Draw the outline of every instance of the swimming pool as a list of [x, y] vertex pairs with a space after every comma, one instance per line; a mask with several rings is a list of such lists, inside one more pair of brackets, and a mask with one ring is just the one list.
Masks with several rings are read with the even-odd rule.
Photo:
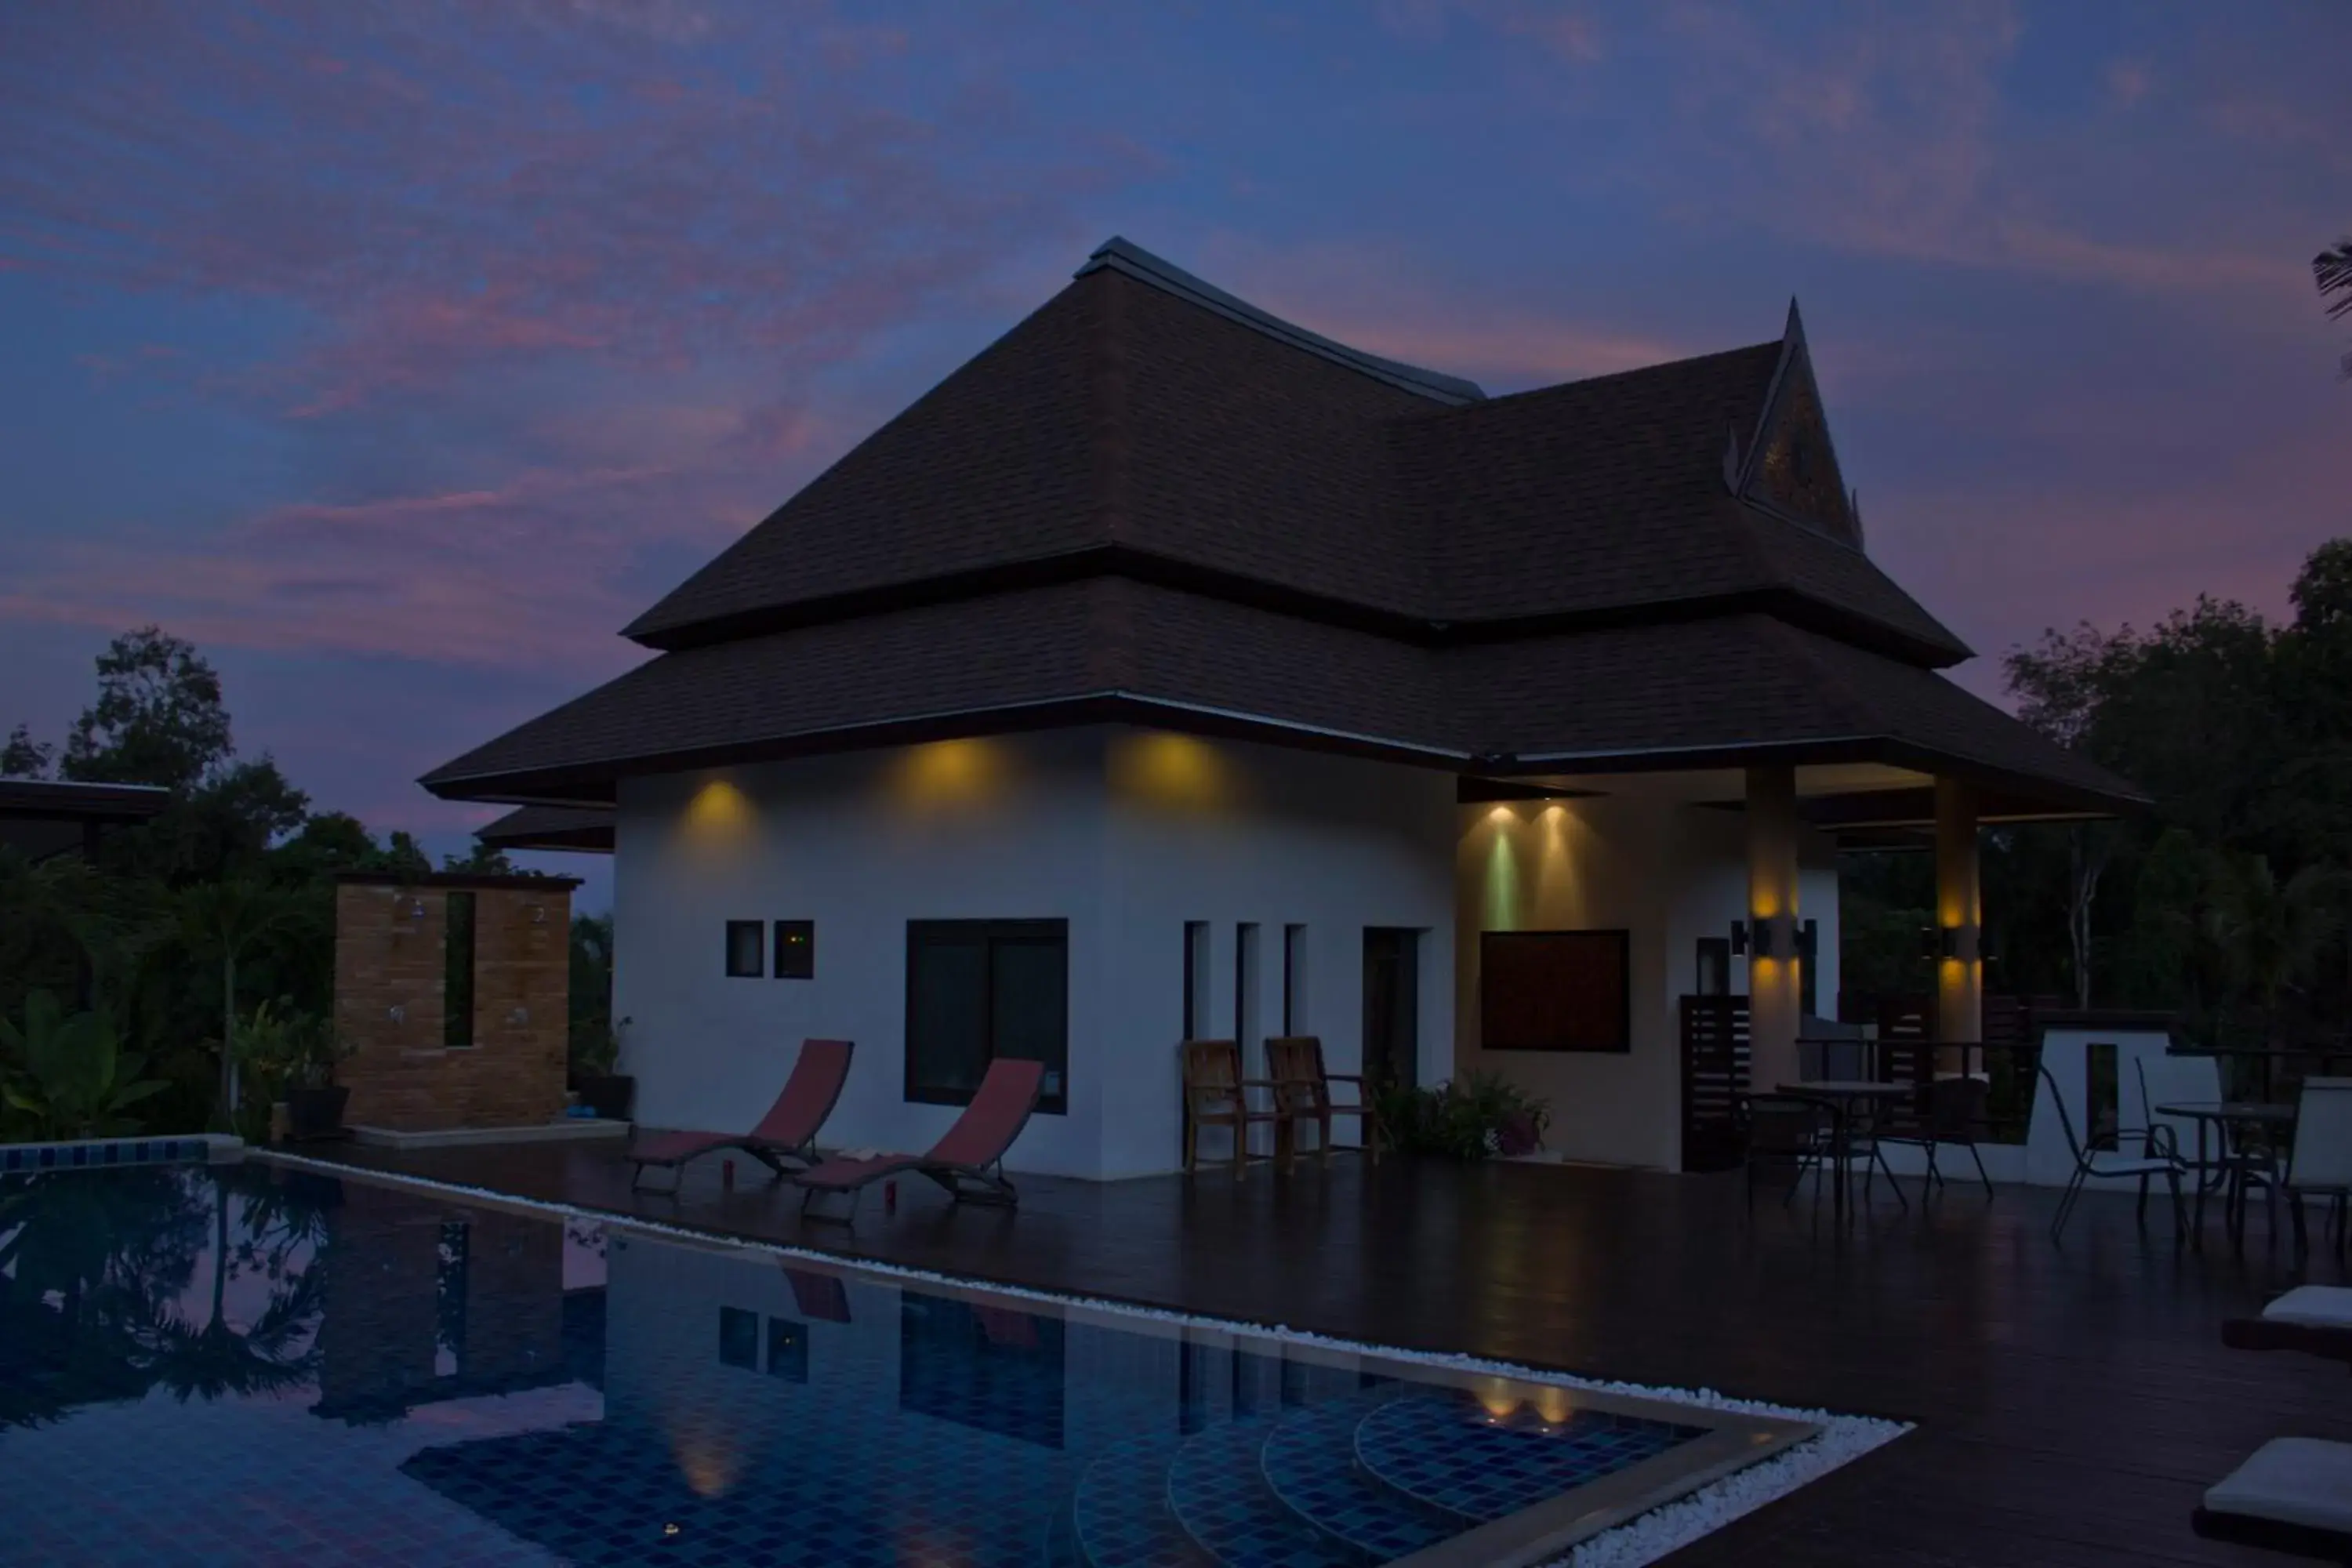
[[1804, 1423], [1608, 1394], [1539, 1380], [1484, 1376], [1256, 1333], [876, 1274], [788, 1257], [251, 1163], [64, 1173], [0, 1181], [0, 1518], [11, 1521], [10, 1562], [824, 1564], [922, 1563], [1266, 1568], [1530, 1561], [1810, 1436]]

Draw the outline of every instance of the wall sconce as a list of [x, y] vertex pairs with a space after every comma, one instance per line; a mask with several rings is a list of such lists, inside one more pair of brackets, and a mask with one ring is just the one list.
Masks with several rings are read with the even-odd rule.
[[1938, 955], [1945, 959], [1958, 959], [1960, 955], [1960, 931], [1955, 927], [1945, 927], [1938, 930]]
[[1735, 920], [1730, 922], [1729, 932], [1730, 951], [1735, 955], [1747, 955], [1749, 944], [1749, 929], [1746, 921]]
[[532, 923], [536, 925], [542, 925], [546, 923], [547, 914], [545, 905], [535, 903], [529, 906]]
[[421, 898], [412, 897], [407, 914], [412, 920], [422, 920], [426, 914], [425, 905]]
[[1770, 959], [1781, 956], [1779, 952], [1778, 931], [1780, 921], [1777, 918], [1754, 921], [1750, 938], [1753, 957], [1765, 959]]
[[519, 1026], [527, 1025], [530, 1019], [528, 1006], [516, 1006], [509, 1015], [508, 1022], [511, 1025]]
[[1797, 952], [1799, 957], [1810, 962], [1817, 956], [1819, 931], [1817, 920], [1806, 920], [1801, 922], [1797, 932]]
[[1919, 952], [1921, 957], [1932, 960], [1943, 955], [1942, 938], [1937, 927], [1927, 926], [1919, 929]]
[[388, 1008], [388, 1015], [391, 1022], [397, 1026], [404, 1023], [404, 1005], [396, 1004]]

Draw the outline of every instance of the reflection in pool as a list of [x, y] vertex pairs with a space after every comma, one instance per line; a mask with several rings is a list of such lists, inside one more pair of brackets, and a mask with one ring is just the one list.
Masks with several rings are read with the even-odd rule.
[[1804, 1435], [1805, 1427], [1518, 1382], [947, 1286], [921, 1288], [801, 1259], [453, 1202], [426, 1193], [248, 1166], [75, 1173], [0, 1183], [0, 1515], [25, 1523], [10, 1560], [826, 1564], [1349, 1564], [1397, 1561], [1447, 1542], [1521, 1551], [1622, 1516]]

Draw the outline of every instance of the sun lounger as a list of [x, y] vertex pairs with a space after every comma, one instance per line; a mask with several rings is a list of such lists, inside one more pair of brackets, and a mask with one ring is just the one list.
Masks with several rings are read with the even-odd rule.
[[2200, 1537], [2336, 1563], [2352, 1561], [2352, 1444], [2302, 1437], [2279, 1437], [2265, 1444], [2221, 1482], [2210, 1489], [2192, 1518], [2192, 1529]]
[[816, 1162], [814, 1140], [833, 1110], [845, 1083], [854, 1045], [848, 1040], [805, 1039], [787, 1081], [765, 1117], [747, 1134], [684, 1131], [651, 1134], [634, 1141], [625, 1155], [633, 1163], [632, 1191], [638, 1189], [647, 1168], [661, 1167], [676, 1171], [672, 1192], [686, 1163], [716, 1150], [738, 1149], [761, 1163], [779, 1177]]
[[2257, 1318], [2232, 1320], [2222, 1324], [2222, 1342], [2234, 1348], [2263, 1351], [2290, 1350], [2352, 1363], [2352, 1289], [2307, 1285], [2292, 1289], [2270, 1302]]
[[846, 1195], [851, 1201], [848, 1215], [814, 1217], [854, 1218], [857, 1195], [873, 1182], [901, 1173], [920, 1173], [942, 1186], [955, 1201], [1006, 1206], [1017, 1205], [1018, 1193], [1002, 1171], [1002, 1158], [1027, 1123], [1040, 1093], [1045, 1066], [1035, 1061], [999, 1058], [990, 1065], [970, 1105], [928, 1153], [921, 1155], [885, 1152], [840, 1154], [793, 1177], [803, 1189], [803, 1212], [820, 1196]]
[[789, 1281], [800, 1316], [809, 1320], [847, 1323], [852, 1321], [844, 1281], [836, 1275], [793, 1268], [788, 1265], [782, 1268]]

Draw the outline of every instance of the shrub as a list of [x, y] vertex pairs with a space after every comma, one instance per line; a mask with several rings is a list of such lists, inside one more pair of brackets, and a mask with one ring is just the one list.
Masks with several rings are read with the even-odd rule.
[[0, 1097], [16, 1121], [36, 1137], [100, 1137], [136, 1134], [141, 1122], [123, 1114], [128, 1108], [162, 1091], [168, 1084], [138, 1077], [145, 1065], [141, 1056], [121, 1054], [114, 1023], [103, 1013], [87, 1011], [67, 1016], [51, 993], [37, 990], [27, 996], [22, 1027], [0, 1017]]
[[1495, 1073], [1472, 1072], [1432, 1088], [1384, 1085], [1375, 1095], [1379, 1112], [1394, 1147], [1402, 1152], [1437, 1154], [1466, 1162], [1482, 1160], [1491, 1155], [1524, 1153], [1540, 1145], [1550, 1121], [1549, 1103]]

